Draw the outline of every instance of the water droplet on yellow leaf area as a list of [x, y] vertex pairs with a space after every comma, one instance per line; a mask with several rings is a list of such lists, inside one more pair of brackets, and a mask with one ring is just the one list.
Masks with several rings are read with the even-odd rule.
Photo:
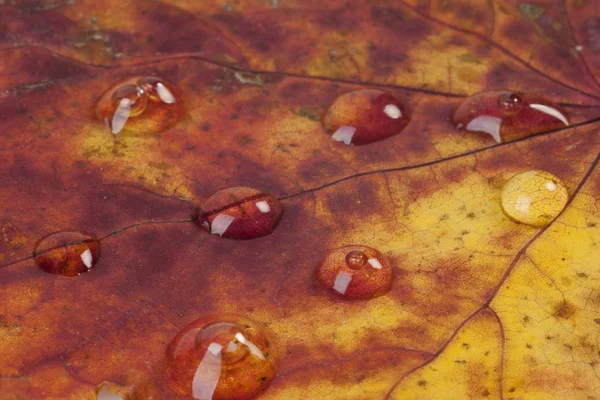
[[510, 179], [502, 189], [501, 200], [502, 208], [506, 215], [517, 222], [537, 227], [545, 226], [560, 214], [566, 205], [569, 197], [567, 189], [558, 177], [548, 172], [537, 170], [530, 170], [516, 175]]

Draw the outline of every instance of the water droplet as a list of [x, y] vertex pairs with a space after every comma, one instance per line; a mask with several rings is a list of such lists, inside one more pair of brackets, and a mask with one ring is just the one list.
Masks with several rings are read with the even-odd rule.
[[517, 139], [537, 133], [553, 130], [569, 125], [566, 112], [555, 104], [535, 95], [504, 91], [493, 91], [480, 93], [465, 99], [455, 111], [452, 118], [455, 125], [458, 129], [489, 134], [498, 143]]
[[346, 256], [346, 264], [352, 269], [356, 270], [360, 269], [366, 265], [368, 258], [365, 253], [361, 251], [356, 250], [354, 251], [350, 251]]
[[325, 287], [346, 298], [355, 299], [368, 299], [382, 295], [388, 292], [391, 286], [393, 273], [390, 261], [381, 253], [372, 247], [352, 245], [339, 248], [330, 252], [317, 268], [316, 273], [317, 280]]
[[34, 248], [33, 254], [36, 264], [46, 272], [54, 274], [60, 274], [66, 276], [76, 276], [84, 272], [87, 272], [95, 266], [100, 256], [100, 244], [95, 235], [82, 232], [68, 231], [63, 231], [50, 234], [38, 240]]
[[520, 95], [516, 93], [510, 92], [505, 92], [498, 96], [498, 106], [503, 113], [507, 115], [513, 115], [517, 113], [520, 109], [523, 101]]
[[242, 399], [252, 399], [265, 390], [277, 373], [273, 358], [271, 343], [265, 331], [257, 323], [241, 316], [229, 314], [222, 315], [208, 315], [193, 322], [180, 331], [170, 343], [167, 350], [167, 373], [171, 382], [179, 392], [197, 400]]
[[135, 393], [132, 387], [118, 385], [111, 382], [107, 382], [105, 381], [96, 387], [96, 400], [133, 400], [135, 397]]
[[398, 98], [388, 93], [373, 89], [362, 89], [341, 95], [332, 103], [323, 119], [324, 128], [330, 134], [334, 140], [350, 145], [362, 145], [382, 140], [400, 133], [409, 121], [409, 117], [404, 107]]
[[565, 207], [569, 197], [567, 189], [558, 177], [548, 172], [537, 170], [530, 170], [513, 176], [503, 187], [501, 195], [501, 206], [506, 215], [515, 221], [536, 227], [541, 227], [546, 225], [559, 215]]
[[270, 234], [275, 228], [281, 218], [283, 211], [281, 203], [274, 197], [251, 187], [232, 187], [217, 192], [207, 198], [198, 210], [197, 224], [210, 233], [219, 235], [226, 238], [241, 239], [252, 239]]
[[96, 116], [105, 122], [113, 134], [120, 134], [127, 126], [133, 130], [147, 133], [160, 130], [174, 123], [180, 116], [182, 108], [177, 100], [176, 90], [169, 84], [157, 77], [148, 76], [146, 77], [134, 77], [120, 83], [106, 92], [100, 99], [96, 107]]

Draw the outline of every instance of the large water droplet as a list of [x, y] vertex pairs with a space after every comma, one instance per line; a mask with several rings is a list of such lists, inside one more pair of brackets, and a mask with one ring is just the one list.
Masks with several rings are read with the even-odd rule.
[[390, 289], [393, 275], [391, 264], [383, 254], [370, 247], [353, 245], [339, 248], [330, 252], [316, 269], [316, 278], [323, 286], [346, 298], [353, 299], [368, 299], [385, 294]]
[[158, 130], [173, 123], [181, 113], [180, 106], [173, 87], [160, 78], [151, 76], [145, 77], [134, 77], [120, 83], [106, 92], [100, 99], [96, 107], [96, 114], [98, 118], [104, 121], [114, 135], [118, 134], [126, 128], [138, 123], [137, 130], [145, 132]]
[[196, 220], [199, 225], [210, 233], [219, 235], [226, 238], [241, 239], [252, 239], [270, 234], [275, 228], [281, 218], [283, 211], [281, 203], [274, 197], [254, 188], [246, 187], [232, 187], [217, 192], [206, 199], [198, 210], [198, 216]]
[[180, 331], [170, 343], [167, 350], [167, 372], [171, 382], [179, 392], [196, 400], [250, 399], [255, 397], [266, 389], [276, 374], [276, 368], [274, 364], [271, 343], [265, 331], [257, 323], [241, 316], [226, 314], [222, 315], [208, 315], [193, 322]]
[[383, 91], [372, 89], [362, 89], [341, 95], [332, 103], [323, 119], [324, 128], [330, 134], [334, 140], [350, 145], [362, 145], [382, 140], [399, 133], [409, 121], [409, 117], [403, 105], [397, 97]]
[[82, 273], [87, 272], [95, 266], [99, 259], [101, 246], [95, 235], [82, 232], [68, 231], [60, 231], [48, 235], [38, 240], [34, 248], [33, 254], [36, 264], [46, 272], [54, 274], [60, 274], [66, 276], [76, 276]]
[[537, 170], [530, 170], [513, 176], [503, 187], [501, 195], [501, 206], [506, 215], [515, 221], [536, 227], [541, 227], [546, 225], [559, 215], [567, 204], [569, 196], [566, 188], [559, 178], [548, 172]]
[[452, 117], [454, 125], [458, 128], [473, 132], [479, 132], [488, 134], [498, 143], [517, 139], [537, 133], [553, 130], [569, 125], [567, 114], [557, 105], [539, 96], [507, 91], [493, 91], [480, 93], [465, 99], [455, 111]]

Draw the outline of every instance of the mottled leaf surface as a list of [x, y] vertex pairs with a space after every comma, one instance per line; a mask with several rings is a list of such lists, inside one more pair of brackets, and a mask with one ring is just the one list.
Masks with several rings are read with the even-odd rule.
[[[104, 380], [139, 398], [180, 399], [165, 375], [165, 347], [181, 328], [204, 314], [217, 312], [238, 313], [267, 325], [276, 344], [279, 374], [262, 397], [269, 399], [477, 399], [600, 398], [600, 186], [598, 121], [600, 117], [600, 8], [595, 0], [509, 0], [303, 1], [282, 0], [220, 1], [74, 1], [0, 0], [0, 391], [3, 399], [95, 399], [95, 388]], [[458, 132], [449, 117], [465, 96], [485, 90], [518, 90], [543, 96], [562, 105], [572, 118], [570, 127], [496, 145], [489, 137]], [[129, 132], [115, 137], [93, 114], [95, 103], [108, 88], [133, 76], [158, 75], [177, 87], [183, 96], [184, 117], [170, 128], [156, 133]], [[394, 93], [408, 106], [412, 120], [400, 135], [364, 146], [344, 146], [325, 133], [319, 120], [335, 97], [350, 90], [375, 87]], [[257, 187], [280, 198], [286, 211], [272, 235], [248, 241], [227, 240], [207, 234], [189, 221], [198, 203], [210, 193], [234, 184]], [[344, 301], [325, 292], [314, 279], [314, 269], [330, 248], [359, 243], [377, 248], [392, 260], [395, 278], [389, 294], [367, 301]], [[513, 222], [502, 213], [499, 200], [502, 184], [514, 174], [529, 169], [544, 169], [561, 178], [572, 196], [564, 212], [547, 227], [535, 228]], [[65, 229], [94, 232], [101, 238], [102, 256], [94, 270], [73, 278], [46, 274], [30, 258], [35, 242], [44, 234]]]

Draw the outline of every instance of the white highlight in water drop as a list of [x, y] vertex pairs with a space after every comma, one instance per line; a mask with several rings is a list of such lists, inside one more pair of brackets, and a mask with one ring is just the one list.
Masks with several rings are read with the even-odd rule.
[[393, 119], [397, 119], [401, 117], [402, 115], [401, 111], [397, 106], [392, 104], [389, 104], [384, 107], [384, 113], [389, 117]]
[[352, 279], [353, 274], [349, 272], [345, 271], [341, 271], [336, 277], [335, 282], [334, 280], [333, 290], [341, 294], [345, 294], [346, 291]]
[[82, 261], [87, 268], [88, 270], [92, 268], [92, 264], [93, 258], [90, 249], [86, 249], [80, 256]]
[[515, 204], [515, 208], [519, 211], [523, 213], [528, 213], [531, 203], [531, 197], [523, 195], [520, 195], [516, 200]]
[[216, 234], [222, 236], [235, 219], [235, 217], [225, 214], [220, 214], [212, 221], [211, 226], [211, 234]]
[[168, 104], [172, 104], [176, 101], [174, 96], [170, 90], [163, 84], [159, 82], [156, 86], [156, 89], [159, 97], [164, 103]]
[[352, 143], [352, 139], [356, 131], [356, 128], [349, 126], [340, 126], [334, 133], [332, 136], [333, 139], [339, 142], [342, 142], [347, 145], [351, 145]]
[[547, 190], [551, 191], [555, 191], [557, 189], [557, 185], [553, 182], [551, 181], [547, 181], [544, 186]]
[[256, 203], [255, 204], [258, 209], [263, 213], [267, 213], [271, 211], [270, 207], [268, 203], [268, 202], [263, 200]]
[[257, 346], [251, 342], [247, 340], [241, 332], [239, 332], [235, 334], [235, 338], [241, 343], [247, 346], [251, 352], [253, 354], [257, 357], [263, 360], [265, 359], [265, 357]]
[[132, 100], [123, 97], [120, 101], [116, 111], [113, 116], [111, 123], [111, 130], [113, 134], [117, 134], [121, 132], [131, 113]]
[[546, 114], [554, 117], [558, 119], [562, 122], [568, 127], [569, 123], [566, 117], [560, 112], [556, 109], [545, 105], [539, 104], [530, 104], [529, 106], [534, 109], [542, 112]]
[[104, 384], [100, 389], [97, 394], [96, 400], [123, 400], [123, 398], [121, 395], [111, 392], [111, 391], [108, 384]]
[[206, 352], [202, 360], [199, 364], [193, 378], [192, 387], [192, 397], [199, 400], [212, 399], [215, 390], [221, 376], [222, 360], [222, 345], [215, 343], [211, 343], [208, 347]]
[[382, 265], [378, 259], [374, 258], [370, 258], [369, 260], [368, 258], [368, 262], [373, 268], [378, 269], [382, 269]]
[[469, 131], [481, 131], [485, 132], [489, 134], [494, 138], [497, 143], [501, 143], [500, 129], [502, 122], [500, 118], [489, 116], [479, 116], [468, 123], [465, 129]]

